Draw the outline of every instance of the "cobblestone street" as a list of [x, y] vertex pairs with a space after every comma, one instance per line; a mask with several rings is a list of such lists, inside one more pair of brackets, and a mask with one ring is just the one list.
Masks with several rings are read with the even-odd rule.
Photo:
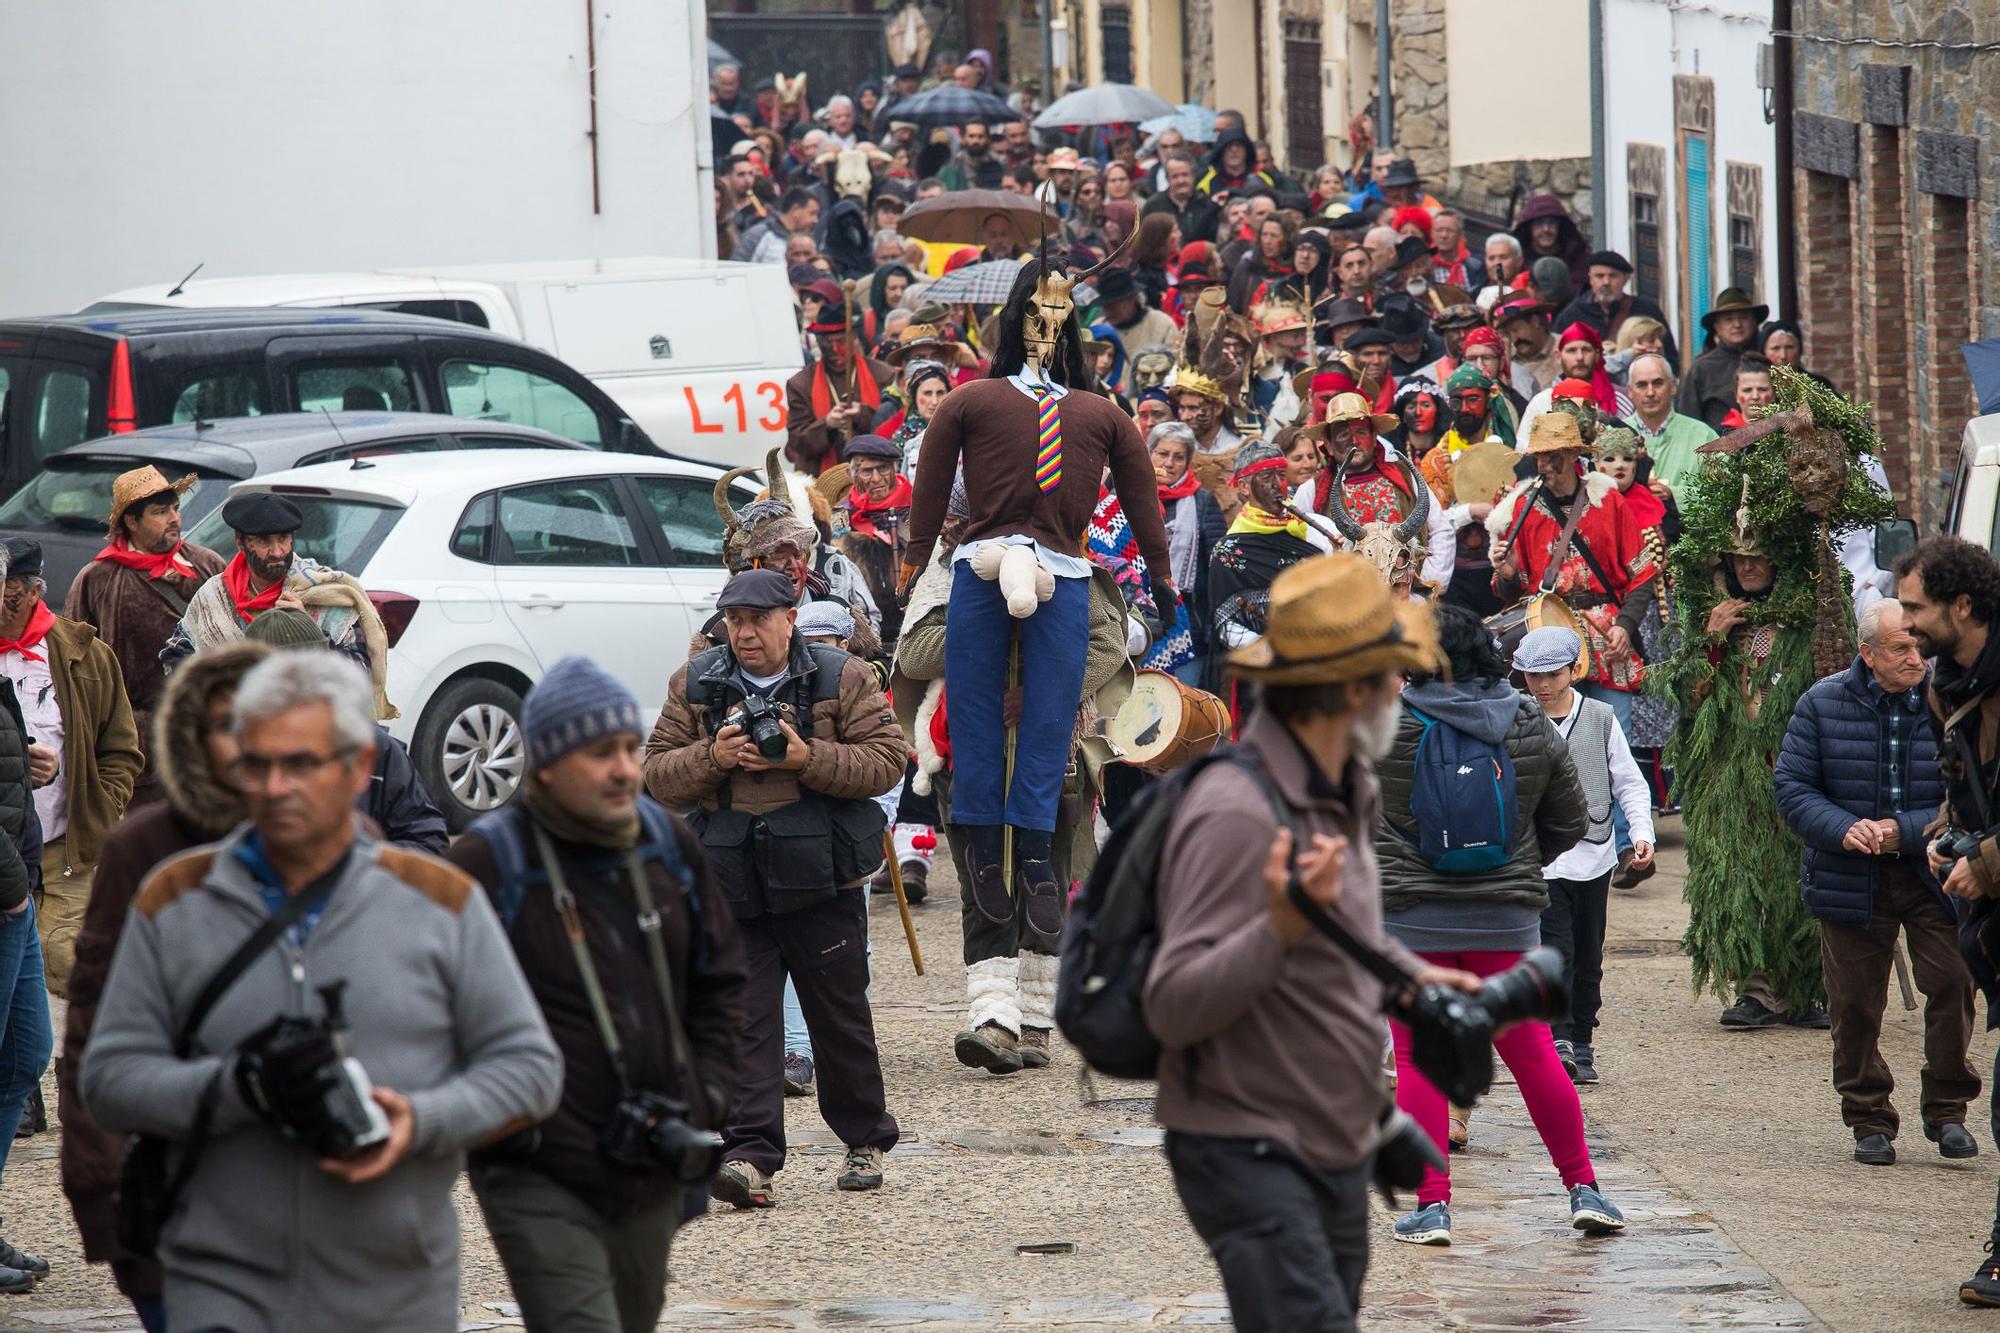
[[[1472, 1149], [1454, 1165], [1456, 1245], [1448, 1251], [1393, 1245], [1381, 1206], [1363, 1324], [1374, 1328], [1785, 1329], [1934, 1330], [1956, 1315], [1956, 1283], [1976, 1255], [1994, 1185], [1992, 1150], [1966, 1164], [1945, 1164], [1913, 1133], [1893, 1170], [1855, 1166], [1827, 1078], [1825, 1034], [1798, 1030], [1728, 1035], [1716, 1026], [1713, 999], [1691, 1000], [1675, 941], [1683, 923], [1677, 823], [1668, 820], [1661, 875], [1612, 901], [1605, 1028], [1597, 1044], [1605, 1082], [1582, 1095], [1602, 1184], [1632, 1222], [1621, 1238], [1583, 1240], [1566, 1226], [1561, 1191], [1511, 1085], [1475, 1114]], [[1186, 1224], [1159, 1152], [1148, 1087], [1099, 1081], [1086, 1090], [1067, 1054], [1047, 1072], [996, 1080], [952, 1063], [948, 1038], [960, 1021], [957, 913], [946, 871], [917, 921], [931, 975], [915, 979], [891, 905], [874, 906], [877, 1016], [893, 1107], [905, 1129], [881, 1195], [840, 1195], [831, 1186], [840, 1158], [809, 1102], [789, 1103], [798, 1149], [779, 1179], [781, 1206], [765, 1214], [712, 1213], [681, 1233], [664, 1327], [742, 1329], [1113, 1329], [1228, 1325], [1217, 1274]], [[53, 1134], [22, 1142], [8, 1170], [5, 1211], [9, 1237], [57, 1265], [37, 1295], [0, 1305], [0, 1328], [135, 1329], [103, 1270], [83, 1267], [58, 1187]], [[466, 1196], [465, 1328], [513, 1327], [507, 1288]], [[1893, 998], [1883, 1047], [1900, 1081], [1914, 1090], [1919, 1027]], [[1991, 1040], [1981, 1033], [1974, 1064], [1990, 1068]]]

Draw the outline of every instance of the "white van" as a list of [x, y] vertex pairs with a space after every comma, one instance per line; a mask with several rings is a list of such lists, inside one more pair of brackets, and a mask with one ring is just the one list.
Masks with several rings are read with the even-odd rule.
[[126, 289], [103, 298], [100, 304], [206, 307], [356, 307], [457, 320], [514, 337], [551, 353], [599, 384], [662, 450], [728, 466], [756, 464], [785, 436], [785, 381], [804, 364], [791, 293], [783, 266], [639, 257], [622, 259], [207, 279]]
[[1960, 458], [1944, 531], [1961, 536], [1988, 549], [2000, 551], [2000, 413], [1969, 419], [1962, 435]]

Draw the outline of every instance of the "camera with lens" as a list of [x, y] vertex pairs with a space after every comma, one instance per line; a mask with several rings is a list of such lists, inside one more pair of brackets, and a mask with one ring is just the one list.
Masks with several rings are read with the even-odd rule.
[[630, 1169], [665, 1173], [686, 1186], [710, 1180], [717, 1169], [724, 1144], [720, 1134], [691, 1125], [687, 1103], [655, 1092], [641, 1091], [620, 1099], [599, 1133], [599, 1149], [610, 1162]]
[[319, 988], [327, 1010], [323, 1018], [281, 1016], [245, 1042], [238, 1055], [236, 1076], [246, 1101], [290, 1139], [305, 1143], [321, 1156], [344, 1159], [357, 1156], [388, 1140], [390, 1129], [386, 1114], [373, 1097], [373, 1085], [359, 1061], [350, 1054], [342, 1003], [344, 980]]
[[1526, 953], [1513, 967], [1486, 980], [1478, 992], [1470, 993], [1435, 983], [1418, 988], [1398, 1017], [1411, 1028], [1413, 1064], [1455, 1105], [1470, 1107], [1491, 1088], [1493, 1073], [1493, 1038], [1498, 1032], [1518, 1022], [1558, 1018], [1568, 1009], [1569, 997], [1564, 960], [1556, 949], [1544, 945]]
[[725, 720], [726, 724], [740, 726], [764, 758], [773, 762], [783, 759], [789, 748], [789, 740], [782, 729], [780, 709], [764, 696], [750, 695]]
[[1976, 853], [1981, 842], [1995, 835], [1995, 830], [1976, 832], [1951, 829], [1940, 835], [1933, 845], [1933, 849], [1940, 858], [1947, 862], [1954, 862]]

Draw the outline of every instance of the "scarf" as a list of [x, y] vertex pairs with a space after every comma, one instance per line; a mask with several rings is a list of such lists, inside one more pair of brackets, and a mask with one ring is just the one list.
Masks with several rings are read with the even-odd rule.
[[105, 560], [133, 569], [151, 579], [158, 579], [171, 575], [189, 578], [196, 577], [197, 571], [182, 553], [185, 542], [178, 542], [168, 551], [156, 554], [133, 550], [125, 534], [121, 533], [92, 558], [99, 560]]
[[[2000, 633], [1990, 632], [1986, 644], [1970, 669], [1962, 668], [1950, 654], [1939, 654], [1934, 667], [1934, 689], [1949, 713], [1965, 703], [2000, 686]], [[1726, 573], [1730, 568], [1726, 561], [1723, 566]]]
[[[1198, 503], [1191, 491], [1165, 504], [1165, 515], [1174, 582], [1177, 588], [1186, 589], [1192, 595], [1200, 577], [1200, 523]], [[1191, 467], [1183, 480], [1194, 480], [1198, 490], [1198, 480]], [[1161, 494], [1164, 500], [1168, 492], [1164, 487]]]
[[1304, 519], [1273, 516], [1250, 504], [1244, 504], [1228, 530], [1228, 536], [1268, 536], [1285, 533], [1303, 542], [1307, 539], [1308, 528]]
[[1578, 320], [1562, 331], [1558, 338], [1558, 348], [1577, 342], [1585, 342], [1599, 350], [1589, 381], [1596, 404], [1601, 412], [1615, 415], [1617, 411], [1615, 389], [1604, 365], [1601, 347], [1602, 337], [1595, 328]]
[[851, 488], [846, 504], [849, 516], [849, 531], [894, 545], [894, 537], [881, 531], [870, 515], [909, 510], [913, 502], [913, 485], [907, 477], [899, 474], [888, 496], [879, 502], [872, 500], [858, 486]]
[[247, 624], [259, 613], [274, 607], [285, 588], [285, 578], [275, 581], [260, 593], [252, 594], [250, 590], [250, 573], [244, 554], [239, 551], [225, 567], [220, 576], [240, 618]]
[[[850, 392], [866, 406], [876, 408], [880, 406], [882, 394], [864, 359], [854, 358], [848, 378]], [[833, 391], [825, 360], [815, 362], [811, 389], [813, 409], [816, 417], [823, 419], [834, 407]]]
[[613, 851], [625, 851], [637, 846], [642, 828], [636, 805], [628, 822], [615, 826], [608, 826], [583, 818], [557, 803], [539, 781], [531, 765], [523, 778], [522, 793], [532, 817], [558, 841]]
[[33, 651], [34, 647], [41, 643], [55, 623], [55, 617], [44, 601], [38, 601], [19, 639], [11, 640], [0, 638], [0, 654], [10, 651], [18, 651], [26, 660], [47, 663], [46, 655]]
[[1164, 484], [1159, 487], [1159, 496], [1163, 505], [1192, 496], [1200, 487], [1200, 479], [1190, 465], [1179, 481], [1171, 484]]

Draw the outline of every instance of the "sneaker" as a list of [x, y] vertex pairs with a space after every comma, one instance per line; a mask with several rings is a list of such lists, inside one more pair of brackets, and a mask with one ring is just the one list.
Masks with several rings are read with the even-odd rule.
[[1051, 1057], [1050, 1029], [1024, 1026], [1017, 1042], [1017, 1048], [1023, 1069], [1038, 1069], [1048, 1067]]
[[1880, 1133], [1871, 1133], [1857, 1139], [1853, 1153], [1854, 1160], [1858, 1163], [1877, 1166], [1888, 1166], [1894, 1164], [1896, 1157], [1893, 1143], [1889, 1137]]
[[1572, 1042], [1566, 1039], [1555, 1039], [1554, 1047], [1565, 1073], [1575, 1083], [1578, 1076], [1578, 1066]]
[[1394, 1237], [1397, 1241], [1414, 1244], [1448, 1247], [1451, 1243], [1451, 1218], [1449, 1204], [1439, 1202], [1420, 1207], [1400, 1218], [1394, 1223]]
[[786, 1053], [783, 1060], [784, 1095], [788, 1097], [803, 1097], [812, 1095], [815, 1069], [814, 1063], [810, 1056], [798, 1053]]
[[1573, 1045], [1574, 1068], [1571, 1072], [1572, 1079], [1578, 1086], [1593, 1085], [1599, 1082], [1599, 1074], [1594, 1063], [1594, 1048], [1588, 1045]]
[[908, 903], [914, 906], [925, 901], [928, 895], [928, 882], [929, 862], [914, 859], [902, 862], [900, 867], [904, 884], [905, 896]]
[[1719, 1020], [1722, 1027], [1745, 1030], [1766, 1028], [1783, 1023], [1783, 1015], [1769, 1008], [1754, 998], [1746, 995], [1739, 997], [1735, 1003], [1723, 1011]]
[[1996, 1253], [1995, 1240], [1989, 1239], [1984, 1248], [1988, 1256], [1971, 1277], [1964, 1281], [1959, 1288], [1959, 1297], [1962, 1302], [1973, 1306], [2000, 1307], [2000, 1253]]
[[749, 1162], [732, 1160], [724, 1163], [710, 1182], [710, 1192], [716, 1198], [731, 1204], [738, 1209], [768, 1209], [776, 1206], [775, 1186], [771, 1176]]
[[38, 1280], [37, 1275], [31, 1272], [9, 1266], [0, 1266], [0, 1293], [11, 1295], [31, 1293], [35, 1288]]
[[[1955, 1160], [1972, 1158], [1979, 1154], [1978, 1142], [1961, 1123], [1948, 1123], [1934, 1128], [1927, 1126], [1925, 1130], [1926, 1137], [1937, 1144], [1942, 1157]], [[4, 1248], [0, 1248], [0, 1263], [12, 1263], [6, 1256]]]
[[1788, 1025], [1801, 1028], [1819, 1030], [1829, 1030], [1831, 1026], [1830, 1014], [1823, 1007], [1815, 1005], [1797, 1013], [1789, 1013], [1783, 1016], [1783, 1021]]
[[863, 1191], [879, 1189], [883, 1182], [883, 1152], [879, 1147], [863, 1146], [848, 1148], [843, 1170], [836, 1179], [837, 1188], [843, 1191]]
[[1624, 1229], [1626, 1222], [1621, 1212], [1608, 1201], [1594, 1183], [1576, 1185], [1569, 1192], [1571, 1227], [1590, 1235], [1610, 1234]]
[[988, 1022], [973, 1030], [958, 1032], [954, 1044], [954, 1053], [961, 1064], [1000, 1076], [1016, 1073], [1025, 1067], [1016, 1036], [996, 1023]]
[[48, 1261], [24, 1253], [7, 1241], [0, 1239], [0, 1266], [28, 1272], [38, 1280], [47, 1277], [51, 1271]]

